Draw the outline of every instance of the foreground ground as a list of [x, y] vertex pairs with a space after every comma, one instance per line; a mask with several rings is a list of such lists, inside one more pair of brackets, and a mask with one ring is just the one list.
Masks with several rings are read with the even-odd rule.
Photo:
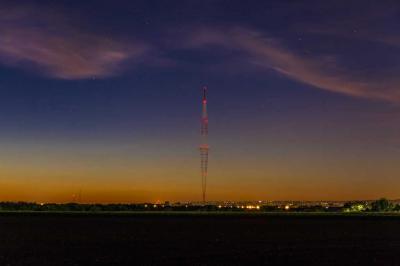
[[35, 214], [0, 213], [0, 265], [128, 265], [159, 264], [214, 265], [262, 264], [277, 265], [400, 265], [400, 217], [367, 216], [281, 215], [228, 215], [136, 214], [111, 215]]

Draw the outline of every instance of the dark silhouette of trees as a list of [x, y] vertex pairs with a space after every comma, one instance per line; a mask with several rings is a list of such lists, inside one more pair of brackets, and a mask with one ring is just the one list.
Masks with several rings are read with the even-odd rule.
[[0, 211], [23, 211], [46, 212], [127, 212], [145, 211], [147, 212], [162, 211], [171, 212], [188, 211], [195, 212], [199, 211], [212, 212], [220, 211], [239, 212], [255, 211], [266, 212], [330, 212], [363, 212], [367, 211], [378, 212], [396, 211], [400, 212], [400, 205], [395, 205], [385, 198], [382, 198], [373, 202], [362, 202], [358, 201], [348, 202], [341, 206], [329, 207], [318, 205], [292, 206], [288, 210], [279, 205], [269, 204], [257, 206], [256, 210], [254, 205], [250, 210], [246, 206], [242, 205], [223, 206], [211, 204], [205, 205], [179, 204], [181, 203], [169, 204], [155, 204], [151, 203], [133, 204], [100, 204], [66, 203], [45, 203], [23, 202], [0, 202]]
[[385, 198], [381, 198], [381, 199], [375, 201], [371, 203], [371, 209], [372, 211], [381, 212], [389, 211], [393, 210], [394, 206], [393, 205], [390, 201]]

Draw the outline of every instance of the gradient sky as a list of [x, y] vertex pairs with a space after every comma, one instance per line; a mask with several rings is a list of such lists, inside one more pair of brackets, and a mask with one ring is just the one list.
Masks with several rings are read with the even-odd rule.
[[208, 200], [334, 200], [373, 199], [379, 197], [400, 198], [400, 5], [394, 1], [196, 1], [88, 1], [17, 1], [1, 1], [0, 10], [0, 200], [18, 200], [44, 202], [65, 202], [74, 200], [74, 196], [81, 191], [83, 202], [195, 201], [201, 199], [201, 183], [198, 145], [200, 141], [201, 89], [204, 84], [209, 86], [209, 135], [210, 147]]

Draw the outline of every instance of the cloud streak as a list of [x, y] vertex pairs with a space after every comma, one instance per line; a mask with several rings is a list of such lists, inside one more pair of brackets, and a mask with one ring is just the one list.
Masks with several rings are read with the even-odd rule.
[[257, 31], [245, 28], [223, 29], [198, 29], [194, 34], [190, 34], [187, 43], [191, 48], [203, 48], [209, 46], [218, 46], [228, 49], [234, 50], [238, 56], [248, 63], [266, 69], [271, 69], [289, 78], [321, 89], [353, 96], [395, 102], [400, 102], [400, 94], [398, 89], [400, 82], [398, 78], [389, 77], [374, 78], [365, 73], [361, 70], [354, 71], [341, 64], [335, 55], [322, 55], [302, 54], [286, 47], [282, 41], [276, 38], [270, 37]]
[[[25, 8], [12, 9], [0, 11], [0, 63], [20, 68], [33, 70], [54, 78], [69, 79], [84, 79], [94, 77], [108, 77], [121, 72], [125, 62], [138, 62], [149, 51], [150, 46], [142, 42], [134, 41], [127, 43], [72, 27], [63, 16], [52, 14], [55, 12], [39, 12], [35, 9]], [[43, 13], [52, 13], [51, 18]]]
[[[28, 7], [9, 8], [5, 9], [0, 7], [0, 64], [26, 69], [50, 77], [71, 80], [113, 76], [122, 72], [128, 66], [140, 63], [152, 64], [163, 67], [170, 67], [180, 63], [179, 58], [164, 58], [160, 56], [151, 56], [155, 49], [168, 53], [173, 50], [191, 48], [195, 53], [202, 49], [208, 49], [215, 46], [234, 52], [223, 59], [254, 66], [262, 70], [272, 70], [286, 77], [317, 88], [353, 96], [400, 103], [400, 80], [396, 74], [400, 68], [400, 65], [376, 68], [346, 64], [340, 60], [340, 54], [305, 53], [287, 46], [283, 40], [250, 28], [236, 27], [191, 28], [190, 33], [186, 33], [183, 38], [178, 38], [180, 45], [171, 44], [171, 40], [176, 40], [170, 35], [163, 35], [162, 40], [169, 44], [164, 46], [158, 39], [154, 44], [129, 38], [128, 41], [74, 27], [65, 16], [57, 12]], [[385, 39], [369, 37], [371, 41], [389, 46], [395, 49], [399, 48], [399, 38], [394, 35], [384, 35]], [[313, 34], [321, 36], [321, 32], [336, 34], [334, 30], [322, 30], [314, 29]], [[365, 28], [357, 37], [366, 36], [369, 28]]]

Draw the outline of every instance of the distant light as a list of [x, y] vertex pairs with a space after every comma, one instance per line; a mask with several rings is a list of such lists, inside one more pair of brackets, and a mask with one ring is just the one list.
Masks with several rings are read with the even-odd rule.
[[288, 206], [287, 204], [285, 207], [285, 210], [289, 210], [290, 208], [289, 204]]
[[219, 204], [218, 208], [222, 208], [221, 204], [220, 206]]
[[259, 211], [260, 207], [259, 204], [258, 206], [257, 204], [256, 209], [258, 209]]

